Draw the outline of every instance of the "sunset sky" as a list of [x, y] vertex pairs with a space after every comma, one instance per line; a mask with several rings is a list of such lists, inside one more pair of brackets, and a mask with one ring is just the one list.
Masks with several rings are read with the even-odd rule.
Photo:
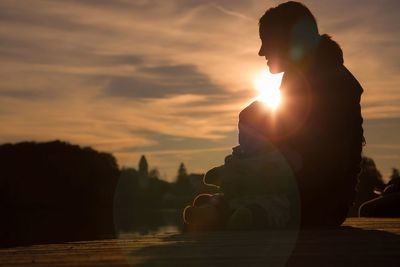
[[[131, 0], [48, 0], [25, 0], [15, 1], [1, 0], [0, 5], [0, 143], [31, 140], [46, 141], [58, 139], [113, 153], [121, 166], [136, 166], [141, 154], [146, 154], [151, 167], [157, 167], [165, 179], [172, 180], [176, 174], [179, 163], [183, 161], [190, 172], [204, 172], [212, 167], [223, 163], [223, 159], [237, 143], [237, 114], [258, 94], [253, 85], [256, 75], [267, 68], [265, 59], [257, 55], [259, 49], [258, 20], [265, 10], [282, 2], [261, 0]], [[362, 106], [366, 141], [365, 154], [373, 158], [384, 176], [388, 176], [392, 167], [400, 167], [400, 1], [396, 0], [317, 0], [304, 2], [318, 19], [320, 33], [329, 33], [343, 47], [345, 63], [364, 87]]]

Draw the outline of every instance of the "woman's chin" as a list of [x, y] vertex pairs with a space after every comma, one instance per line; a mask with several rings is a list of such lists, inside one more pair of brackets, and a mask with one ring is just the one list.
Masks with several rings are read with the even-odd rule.
[[267, 61], [267, 64], [269, 68], [270, 73], [273, 74], [277, 74], [283, 72], [284, 72], [284, 71], [280, 65], [279, 64], [275, 64], [271, 63], [269, 65]]
[[282, 68], [274, 67], [269, 67], [269, 70], [271, 74], [277, 74], [282, 72], [284, 71], [280, 69]]

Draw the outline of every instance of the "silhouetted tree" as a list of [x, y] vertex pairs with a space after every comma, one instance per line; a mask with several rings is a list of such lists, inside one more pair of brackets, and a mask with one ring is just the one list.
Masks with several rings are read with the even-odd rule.
[[177, 178], [175, 184], [175, 193], [178, 195], [191, 195], [193, 189], [188, 178], [187, 170], [184, 164], [185, 163], [181, 163], [178, 170]]
[[383, 194], [387, 194], [396, 193], [400, 192], [400, 174], [398, 169], [396, 168], [392, 168], [392, 173], [387, 184], [387, 185], [384, 190]]
[[390, 177], [389, 176], [389, 180], [388, 184], [395, 183], [399, 183], [400, 178], [400, 174], [399, 169], [395, 168], [392, 168], [392, 173]]
[[139, 166], [138, 171], [139, 169], [139, 175], [142, 176], [148, 176], [149, 172], [148, 171], [148, 165], [146, 157], [143, 155], [142, 155], [139, 162]]
[[119, 169], [115, 159], [111, 154], [98, 152], [91, 148], [74, 145], [59, 141], [42, 143], [28, 142], [0, 145], [0, 190], [2, 194], [0, 206], [2, 211], [0, 232], [1, 240], [0, 245], [25, 244], [31, 243], [100, 238], [105, 234], [112, 234], [113, 230], [112, 210], [114, 193], [119, 175]]
[[182, 162], [179, 167], [178, 172], [178, 180], [183, 178], [186, 177], [187, 177], [187, 171], [185, 166], [183, 162]]
[[138, 167], [139, 167], [138, 171], [139, 187], [143, 189], [146, 189], [148, 186], [149, 181], [148, 180], [149, 176], [148, 163], [146, 157], [143, 155], [142, 155], [139, 162]]
[[149, 173], [149, 185], [146, 191], [147, 199], [146, 203], [150, 207], [154, 209], [159, 209], [163, 207], [163, 198], [166, 193], [170, 191], [170, 185], [169, 183], [165, 181], [160, 179], [159, 172], [157, 168], [153, 168]]
[[152, 168], [148, 174], [148, 177], [151, 179], [160, 179], [160, 173], [158, 169], [157, 168], [153, 168], [153, 170]]
[[143, 194], [139, 187], [139, 178], [138, 171], [132, 168], [122, 168], [120, 177], [118, 181], [118, 185], [116, 190], [114, 206], [119, 209], [127, 209], [130, 211], [137, 208], [140, 204], [139, 199], [143, 197]]

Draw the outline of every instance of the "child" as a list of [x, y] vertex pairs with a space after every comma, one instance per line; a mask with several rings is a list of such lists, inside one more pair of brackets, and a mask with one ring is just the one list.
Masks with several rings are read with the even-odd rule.
[[196, 198], [192, 206], [185, 207], [184, 220], [189, 228], [208, 229], [222, 229], [226, 228], [232, 230], [244, 229], [277, 228], [285, 227], [290, 219], [290, 205], [287, 196], [290, 190], [289, 186], [292, 175], [290, 167], [279, 151], [269, 142], [277, 139], [276, 133], [273, 128], [273, 114], [263, 103], [256, 101], [242, 111], [239, 116], [239, 146], [233, 148], [232, 154], [225, 157], [225, 164], [214, 168], [207, 172], [204, 178], [205, 184], [219, 187], [220, 193], [216, 195], [201, 195]]

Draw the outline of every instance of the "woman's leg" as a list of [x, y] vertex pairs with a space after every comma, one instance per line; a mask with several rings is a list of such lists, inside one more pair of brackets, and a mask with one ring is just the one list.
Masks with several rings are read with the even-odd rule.
[[389, 193], [391, 194], [384, 195], [380, 197], [373, 199], [362, 204], [359, 209], [359, 216], [362, 217], [400, 217], [400, 193]]

